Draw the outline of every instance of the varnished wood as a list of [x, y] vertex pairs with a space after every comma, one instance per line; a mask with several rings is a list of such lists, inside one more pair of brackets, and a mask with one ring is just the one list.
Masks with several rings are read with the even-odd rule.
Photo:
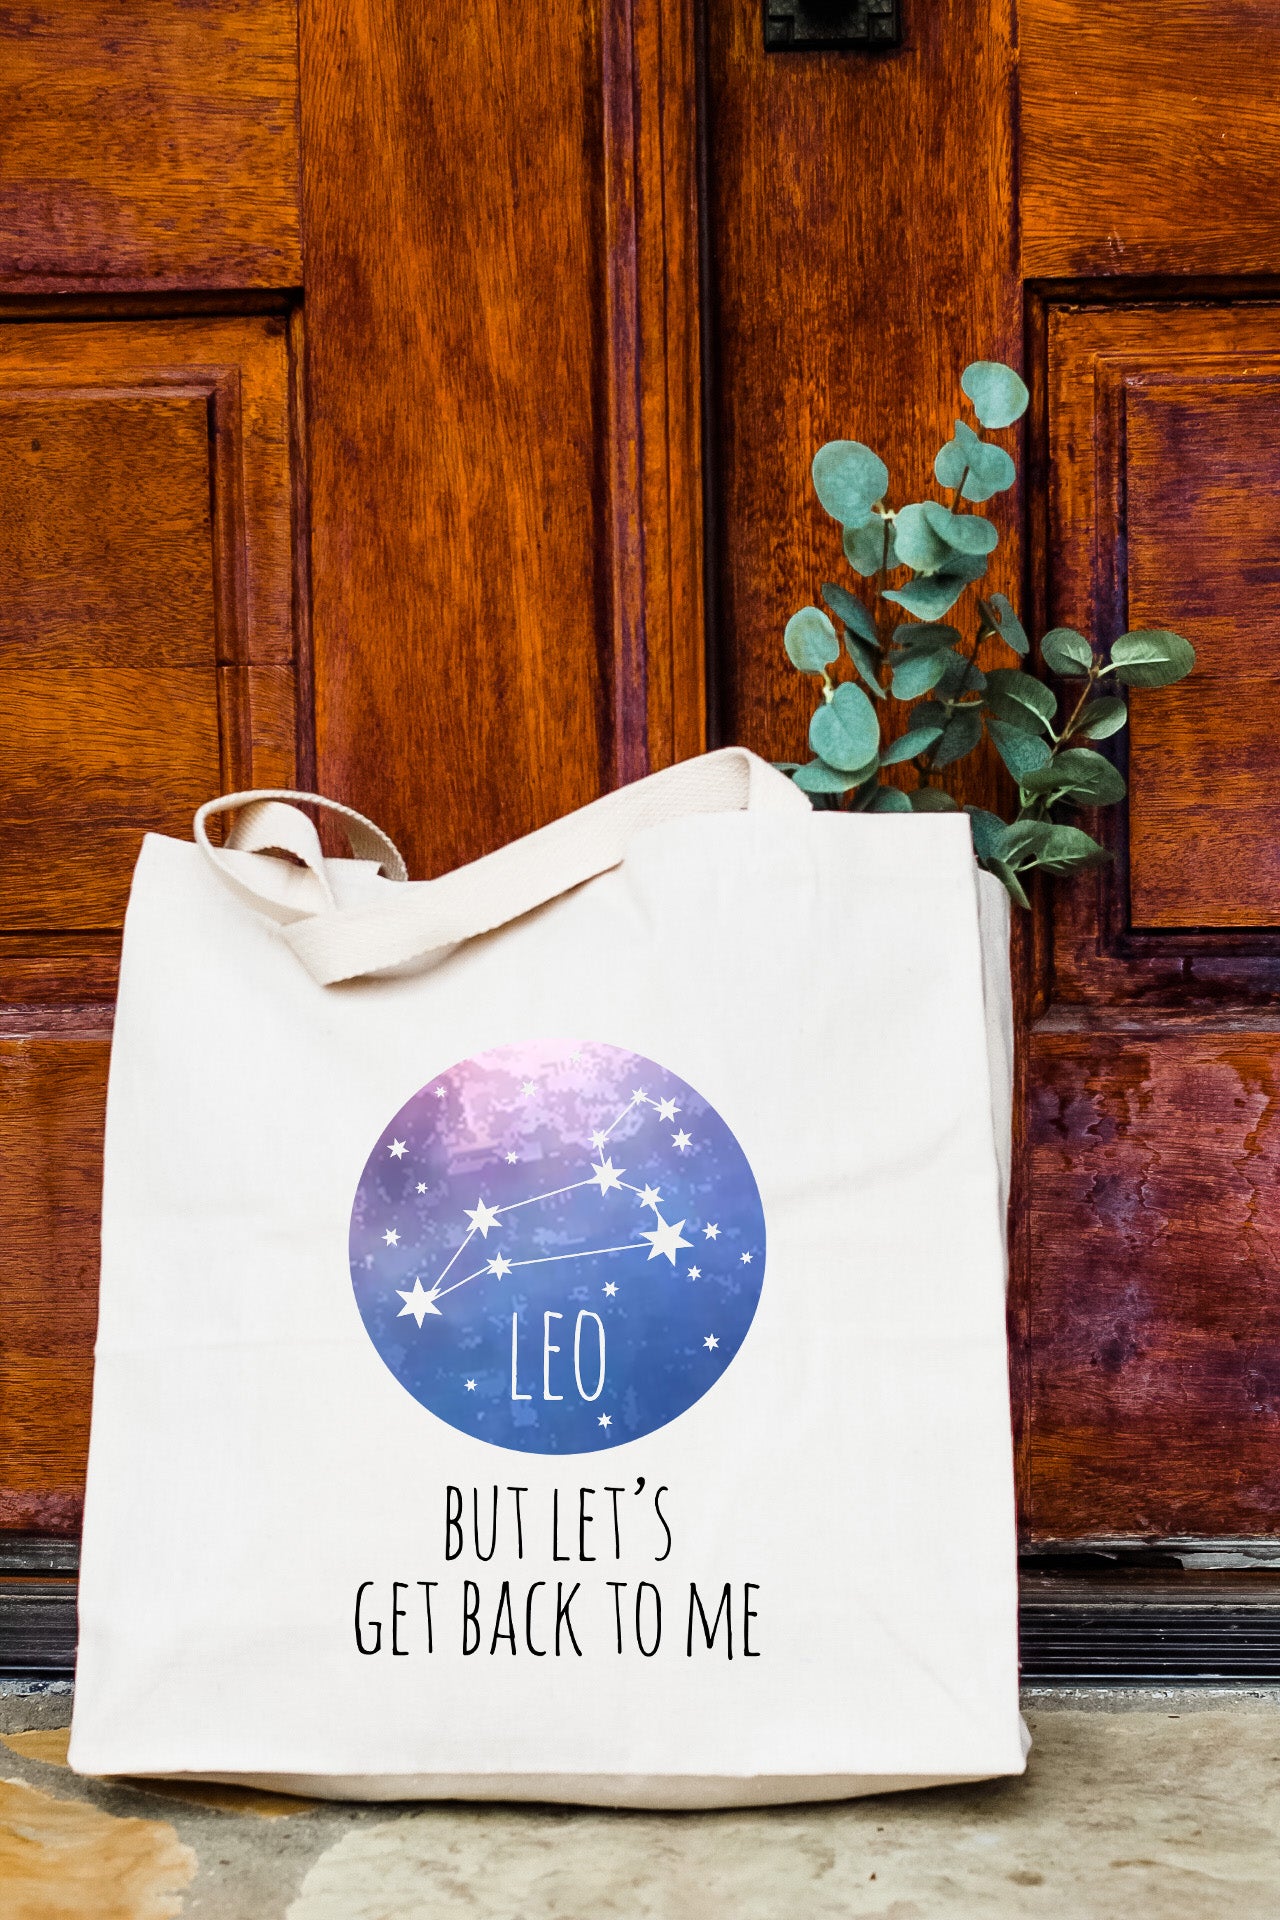
[[[717, 415], [713, 456], [720, 533], [718, 662], [724, 734], [769, 757], [802, 758], [814, 686], [796, 675], [782, 652], [782, 627], [796, 607], [816, 601], [824, 579], [855, 581], [842, 559], [839, 529], [816, 502], [808, 474], [813, 453], [828, 438], [854, 438], [874, 445], [888, 463], [895, 505], [933, 492], [932, 460], [960, 408], [959, 374], [970, 359], [1020, 359], [1019, 304], [1014, 248], [1011, 9], [974, 0], [911, 9], [902, 51], [882, 56], [764, 54], [758, 0], [726, 0], [708, 10], [709, 232], [716, 338]], [[1007, 497], [994, 505], [1003, 537], [990, 585], [1018, 592], [1017, 506]], [[986, 797], [996, 776], [966, 768], [969, 798]]]
[[0, 1528], [70, 1534], [78, 1529], [87, 1443], [97, 1285], [97, 1230], [100, 1188], [100, 1144], [109, 1048], [106, 1036], [89, 1019], [80, 1038], [60, 1032], [0, 1038], [0, 1134], [7, 1177], [0, 1184], [0, 1476]]
[[1031, 1382], [1030, 1525], [1038, 1536], [1273, 1534], [1280, 1530], [1280, 1244], [1280, 1036], [1275, 1029], [1180, 1028], [1149, 1015], [1145, 1033], [1045, 1023], [1032, 1034], [1032, 1092], [1029, 1117], [1031, 1258], [1027, 1276]]
[[1152, 275], [1243, 275], [1280, 272], [1280, 226], [1273, 183], [1280, 168], [1280, 44], [1273, 10], [1233, 0], [1021, 0], [1019, 7], [1021, 138], [1020, 142], [1022, 265], [1027, 278]]
[[109, 0], [60, 0], [54, 8], [6, 8], [0, 23], [0, 288], [25, 294], [93, 290], [293, 287], [302, 281], [298, 210], [297, 41], [293, 0], [152, 0], [124, 7]]
[[[518, 11], [483, 0], [460, 33], [452, 16], [365, 0], [306, 0], [301, 12], [310, 433], [312, 610], [319, 782], [384, 822], [420, 874], [456, 864], [587, 800], [635, 764], [652, 695], [665, 735], [654, 763], [697, 735], [684, 710], [699, 642], [689, 560], [698, 554], [694, 406], [687, 373], [667, 377], [667, 342], [696, 347], [692, 261], [692, 124], [663, 103], [689, 94], [686, 9], [612, 5], [606, 37], [600, 12]], [[630, 92], [601, 105], [607, 52], [610, 82]], [[653, 505], [665, 490], [674, 537]], [[662, 238], [669, 226], [684, 235], [668, 254]], [[359, 338], [359, 378], [352, 378], [351, 340]]]

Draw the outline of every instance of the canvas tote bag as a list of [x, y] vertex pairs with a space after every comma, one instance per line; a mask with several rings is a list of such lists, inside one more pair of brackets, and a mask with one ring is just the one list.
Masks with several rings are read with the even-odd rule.
[[[148, 837], [128, 906], [108, 1105], [101, 1289], [71, 1762], [81, 1773], [200, 1777], [352, 1798], [467, 1797], [686, 1808], [826, 1798], [1020, 1772], [1012, 1476], [1005, 1345], [1003, 1172], [1009, 1129], [1008, 925], [1001, 890], [975, 869], [966, 817], [817, 814], [787, 780], [747, 753], [729, 749], [650, 777], [441, 880], [407, 885], [399, 854], [375, 827], [339, 806], [356, 858], [325, 861], [312, 823], [285, 795], [238, 795], [201, 809], [195, 845]], [[227, 845], [210, 844], [207, 820], [235, 811]]]

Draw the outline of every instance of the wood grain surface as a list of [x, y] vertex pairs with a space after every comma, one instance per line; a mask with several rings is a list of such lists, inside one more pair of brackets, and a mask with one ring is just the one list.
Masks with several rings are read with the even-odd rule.
[[1280, 1526], [1280, 1040], [1277, 1021], [1179, 1025], [1169, 1016], [1122, 1023], [1050, 1015], [1033, 1033], [1029, 1128], [1031, 1258], [1024, 1282], [1030, 1382], [1027, 1521], [1037, 1537], [1275, 1534]]
[[89, 290], [292, 287], [302, 282], [298, 210], [297, 49], [293, 0], [147, 0], [145, 5], [120, 5], [111, 0], [60, 0], [54, 8], [10, 7], [0, 12], [0, 290], [26, 295]]
[[1022, 0], [1019, 9], [1021, 136], [1020, 140], [1022, 268], [1028, 279], [1155, 275], [1245, 275], [1280, 271], [1280, 227], [1274, 184], [1280, 168], [1280, 41], [1272, 8], [1243, 0]]
[[[713, 485], [718, 532], [717, 653], [723, 735], [770, 757], [802, 758], [813, 693], [784, 658], [781, 632], [791, 612], [817, 600], [824, 579], [855, 581], [842, 559], [839, 529], [816, 502], [808, 474], [813, 453], [828, 438], [852, 438], [873, 444], [889, 465], [894, 505], [934, 492], [931, 463], [960, 409], [959, 375], [970, 359], [1021, 360], [1014, 232], [1011, 8], [969, 0], [908, 10], [903, 50], [889, 55], [765, 54], [758, 0], [725, 0], [708, 12], [709, 251], [715, 331]], [[990, 584], [1016, 592], [1020, 572], [1017, 505], [1005, 495], [992, 513], [1003, 536]], [[996, 775], [967, 768], [968, 798], [987, 796]]]
[[689, 9], [515, 10], [482, 0], [460, 32], [454, 16], [367, 0], [303, 0], [302, 29], [314, 657], [319, 780], [385, 824], [419, 875], [471, 858], [584, 802], [642, 763], [651, 700], [658, 762], [697, 743], [699, 665], [696, 339]]

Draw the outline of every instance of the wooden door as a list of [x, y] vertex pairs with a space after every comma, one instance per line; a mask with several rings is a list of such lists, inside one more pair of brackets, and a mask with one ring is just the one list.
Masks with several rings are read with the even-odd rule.
[[[1268, 1537], [1280, 1500], [1275, 1091], [1280, 890], [1274, 831], [1277, 368], [1280, 19], [1144, 0], [903, 0], [899, 47], [766, 52], [762, 0], [554, 0], [546, 7], [417, 8], [390, 0], [74, 0], [0, 21], [0, 1142], [0, 1574], [68, 1566], [79, 1520], [91, 1377], [100, 1131], [118, 942], [131, 862], [143, 830], [185, 833], [196, 801], [222, 786], [314, 783], [379, 818], [422, 876], [476, 855], [621, 781], [725, 739], [789, 758], [806, 716], [780, 646], [782, 624], [839, 562], [807, 477], [812, 450], [834, 435], [874, 439], [897, 472], [926, 472], [968, 359], [1022, 363], [1035, 396], [996, 581], [1038, 616], [1112, 631], [1157, 618], [1183, 628], [1201, 652], [1195, 687], [1135, 699], [1129, 748], [1132, 796], [1107, 876], [1040, 900], [1019, 957], [1025, 1006], [1012, 1317], [1024, 1530], [1031, 1544]], [[986, 763], [967, 797], [999, 798], [1000, 770]]]

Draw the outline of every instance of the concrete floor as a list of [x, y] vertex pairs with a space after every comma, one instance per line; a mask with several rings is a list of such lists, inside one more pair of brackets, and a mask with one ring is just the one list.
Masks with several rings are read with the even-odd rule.
[[70, 1690], [0, 1685], [0, 1910], [7, 1920], [335, 1920], [934, 1920], [934, 1916], [1071, 1920], [1275, 1920], [1280, 1913], [1280, 1691], [1030, 1692], [1023, 1703], [1036, 1743], [1024, 1779], [811, 1808], [697, 1815], [608, 1814], [536, 1808], [364, 1807], [295, 1801], [240, 1790], [96, 1785], [70, 1775], [63, 1759]]

